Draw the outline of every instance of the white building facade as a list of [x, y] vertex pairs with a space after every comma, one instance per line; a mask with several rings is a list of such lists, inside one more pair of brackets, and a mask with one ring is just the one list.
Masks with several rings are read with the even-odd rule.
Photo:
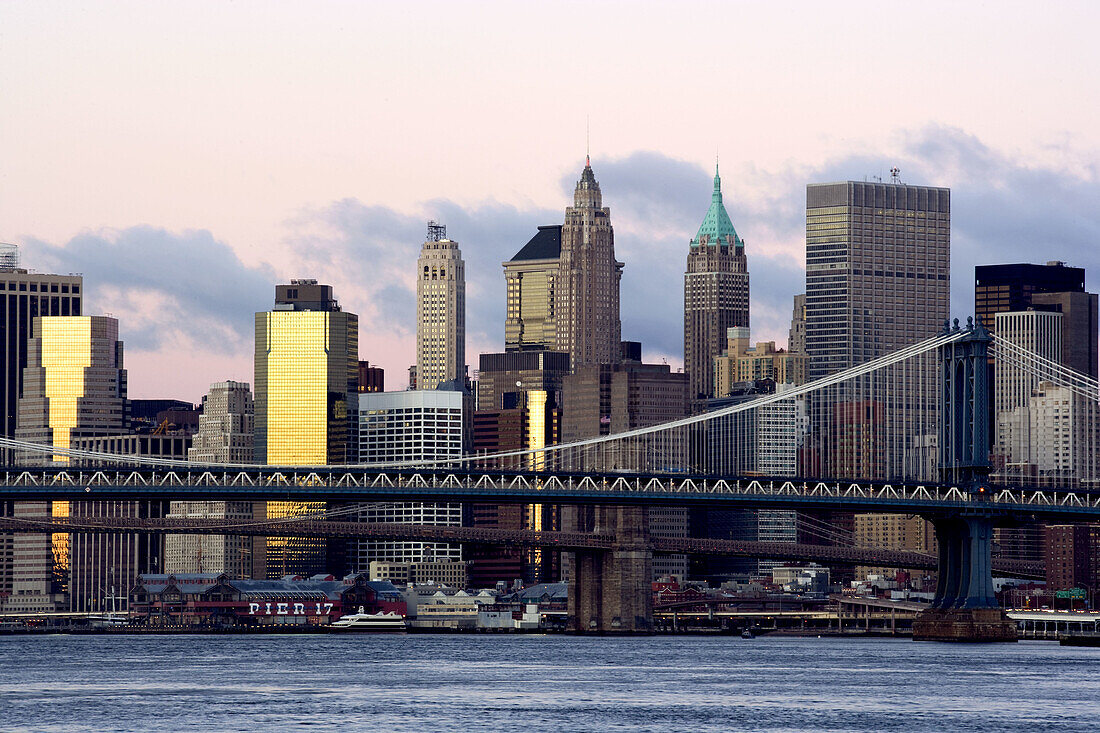
[[[463, 443], [462, 392], [442, 390], [417, 390], [400, 392], [364, 393], [359, 395], [359, 463], [379, 463], [424, 462], [461, 457]], [[372, 561], [393, 563], [462, 562], [462, 546], [437, 542], [387, 541], [353, 541], [349, 548], [349, 561], [354, 572], [368, 572]], [[365, 522], [392, 522], [452, 526], [461, 526], [462, 509], [459, 503], [391, 502], [369, 504], [358, 513], [358, 520]]]

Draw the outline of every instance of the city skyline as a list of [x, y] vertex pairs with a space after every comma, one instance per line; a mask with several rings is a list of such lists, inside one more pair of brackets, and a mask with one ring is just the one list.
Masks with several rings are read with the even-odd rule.
[[[0, 69], [14, 112], [0, 123], [8, 170], [0, 182], [0, 240], [21, 244], [24, 266], [43, 272], [83, 272], [90, 289], [86, 312], [116, 314], [128, 345], [134, 397], [169, 394], [196, 402], [211, 380], [249, 380], [250, 314], [264, 308], [271, 284], [305, 276], [334, 284], [348, 309], [364, 317], [363, 356], [400, 379], [415, 353], [414, 283], [411, 272], [425, 219], [440, 219], [463, 244], [469, 278], [468, 354], [500, 351], [504, 284], [498, 268], [541, 225], [556, 221], [570, 197], [584, 149], [585, 117], [591, 118], [593, 164], [616, 222], [616, 253], [623, 262], [623, 338], [643, 342], [647, 360], [680, 364], [679, 292], [650, 292], [649, 283], [674, 281], [682, 274], [681, 250], [706, 210], [715, 147], [720, 149], [730, 215], [753, 250], [752, 339], [785, 342], [790, 300], [803, 274], [801, 192], [806, 183], [885, 177], [894, 165], [911, 184], [949, 187], [954, 191], [953, 314], [965, 317], [973, 307], [965, 284], [975, 263], [1030, 261], [1037, 241], [1054, 257], [1091, 270], [1100, 265], [1100, 217], [1088, 203], [1100, 197], [1100, 106], [1086, 79], [1098, 53], [1085, 36], [1097, 12], [1087, 6], [1063, 5], [1057, 28], [1036, 11], [991, 15], [978, 9], [941, 6], [942, 23], [910, 28], [903, 9], [836, 15], [804, 5], [795, 24], [787, 10], [686, 7], [629, 20], [610, 5], [585, 9], [590, 22], [627, 22], [635, 32], [593, 48], [561, 31], [568, 18], [539, 18], [540, 51], [509, 69], [490, 61], [503, 51], [461, 48], [461, 32], [497, 33], [532, 10], [465, 14], [442, 6], [429, 12], [456, 32], [435, 39], [439, 49], [421, 56], [397, 50], [375, 27], [412, 30], [413, 17], [402, 9], [342, 10], [343, 32], [323, 23], [334, 6], [267, 13], [257, 34], [235, 33], [255, 18], [247, 8], [226, 10], [217, 23], [200, 11], [133, 12], [125, 3], [66, 18], [62, 7], [13, 3], [0, 10], [0, 19], [11, 32]], [[701, 20], [737, 29], [742, 50], [734, 71], [716, 67], [694, 34]], [[568, 77], [593, 94], [571, 114], [541, 114], [565, 94], [559, 79]], [[424, 124], [418, 110], [424, 103], [461, 110], [469, 120], [441, 131]], [[822, 81], [878, 51], [875, 65], [860, 65], [866, 88], [844, 89]], [[154, 30], [167, 20], [180, 29], [203, 28], [203, 43], [165, 42]], [[710, 86], [729, 93], [706, 96], [716, 113], [703, 120], [677, 112]], [[983, 29], [980, 57], [957, 37], [963, 27]], [[153, 108], [188, 105], [189, 127]], [[289, 38], [313, 66], [299, 71], [283, 43]], [[231, 35], [235, 49], [207, 62], [203, 54]], [[584, 79], [581, 59], [610, 76]], [[616, 54], [637, 64], [628, 75], [616, 70]], [[925, 59], [921, 74], [910, 74], [912, 57]], [[1022, 55], [1014, 39], [1027, 36], [1029, 52]], [[920, 53], [928, 43], [939, 51], [933, 59]], [[787, 44], [770, 43], [780, 26]], [[360, 30], [378, 43], [362, 45]], [[904, 71], [907, 85], [890, 84]]]

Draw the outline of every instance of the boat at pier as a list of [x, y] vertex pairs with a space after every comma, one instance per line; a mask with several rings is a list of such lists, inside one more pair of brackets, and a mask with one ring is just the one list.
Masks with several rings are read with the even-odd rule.
[[335, 631], [406, 631], [406, 621], [404, 617], [393, 612], [377, 613], [366, 613], [364, 607], [359, 607], [357, 613], [342, 616], [327, 627]]

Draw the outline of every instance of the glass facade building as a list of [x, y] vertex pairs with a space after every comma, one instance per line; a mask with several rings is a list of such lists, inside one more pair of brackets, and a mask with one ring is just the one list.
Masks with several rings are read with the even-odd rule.
[[555, 290], [561, 250], [562, 225], [538, 226], [538, 233], [511, 259], [503, 263], [506, 285], [505, 347], [507, 351], [520, 350], [554, 350], [556, 343]]
[[[359, 461], [365, 463], [425, 462], [461, 457], [463, 441], [463, 393], [456, 391], [442, 390], [360, 393], [358, 404]], [[349, 552], [353, 572], [368, 572], [371, 561], [405, 563], [462, 561], [462, 546], [438, 542], [382, 541], [354, 541]], [[358, 520], [366, 522], [390, 522], [458, 526], [462, 524], [462, 505], [457, 503], [392, 502], [368, 504], [358, 515]]]
[[[317, 284], [316, 280], [295, 280], [289, 285], [277, 285], [275, 309], [255, 315], [255, 395], [254, 399], [255, 459], [258, 464], [295, 466], [337, 464], [353, 461], [356, 455], [352, 435], [358, 376], [358, 316], [341, 311], [330, 286]], [[339, 543], [306, 538], [266, 538], [266, 573], [269, 578], [344, 570]], [[267, 502], [269, 519], [324, 511], [323, 502]]]
[[[49, 316], [35, 318], [27, 349], [27, 365], [23, 375], [23, 394], [19, 402], [15, 438], [67, 450], [79, 439], [118, 433], [126, 428], [126, 375], [117, 319], [100, 316]], [[70, 536], [66, 534], [45, 535], [19, 534], [12, 540], [12, 590], [3, 607], [9, 611], [38, 611], [69, 610], [67, 597], [70, 568]], [[68, 502], [16, 502], [14, 515], [25, 517], [67, 516], [72, 512]], [[70, 462], [68, 456], [28, 452], [18, 457], [21, 463]]]

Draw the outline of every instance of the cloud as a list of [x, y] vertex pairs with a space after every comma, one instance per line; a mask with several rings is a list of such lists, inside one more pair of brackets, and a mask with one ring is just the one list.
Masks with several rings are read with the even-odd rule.
[[[109, 311], [119, 316], [128, 354], [151, 354], [158, 369], [172, 370], [171, 350], [209, 354], [222, 373], [164, 376], [163, 384], [186, 384], [194, 400], [210, 381], [251, 372], [253, 312], [270, 309], [274, 283], [305, 276], [333, 285], [344, 309], [360, 314], [360, 357], [387, 368], [387, 388], [400, 389], [415, 355], [415, 267], [428, 218], [443, 222], [462, 249], [467, 273], [467, 361], [476, 370], [478, 353], [503, 349], [504, 287], [501, 263], [521, 248], [541, 225], [560, 223], [580, 172], [580, 166], [558, 181], [562, 197], [558, 207], [517, 207], [490, 200], [468, 207], [447, 199], [427, 200], [406, 211], [350, 198], [299, 211], [285, 222], [286, 235], [264, 254], [273, 264], [243, 262], [230, 246], [203, 229], [175, 233], [151, 226], [83, 234], [59, 246], [35, 239], [25, 240], [23, 260], [42, 270], [84, 273], [88, 313]], [[897, 164], [906, 182], [952, 187], [952, 312], [962, 318], [973, 310], [973, 266], [979, 264], [1064, 260], [1095, 275], [1100, 269], [1100, 179], [1095, 163], [1072, 170], [1025, 163], [957, 129], [932, 126], [899, 134], [888, 150], [856, 151], [814, 167], [792, 164], [777, 170], [759, 170], [750, 164], [722, 163], [723, 188], [727, 209], [745, 244], [751, 279], [751, 316], [754, 339], [785, 342], [793, 295], [803, 291], [805, 185], [809, 182], [860, 180]], [[682, 287], [687, 248], [710, 202], [713, 170], [654, 152], [638, 152], [624, 158], [594, 161], [593, 167], [615, 227], [617, 257], [626, 263], [621, 294], [623, 338], [642, 342], [644, 359], [679, 364], [682, 358]], [[143, 382], [131, 360], [131, 385]]]
[[111, 313], [119, 318], [122, 335], [128, 351], [155, 351], [181, 342], [206, 351], [222, 354], [235, 354], [251, 350], [253, 326], [252, 313], [265, 308], [273, 293], [271, 269], [265, 265], [245, 265], [231, 248], [206, 231], [192, 230], [176, 233], [149, 226], [138, 226], [120, 230], [81, 234], [59, 246], [32, 238], [23, 241], [23, 262], [33, 262], [37, 269], [58, 272], [78, 272], [84, 275], [85, 314]]
[[404, 369], [415, 360], [415, 270], [420, 248], [426, 237], [426, 221], [430, 218], [448, 226], [448, 236], [459, 243], [466, 266], [467, 311], [467, 359], [472, 370], [477, 368], [479, 352], [503, 350], [504, 282], [501, 263], [512, 256], [537, 232], [537, 225], [561, 221], [561, 213], [535, 208], [522, 210], [492, 201], [466, 208], [444, 198], [421, 203], [419, 214], [409, 214], [348, 198], [326, 207], [303, 210], [287, 223], [289, 232], [283, 245], [283, 259], [293, 258], [301, 277], [311, 277], [333, 285], [342, 307], [360, 315], [360, 358], [382, 364], [390, 375], [386, 388], [400, 388], [404, 383]]

